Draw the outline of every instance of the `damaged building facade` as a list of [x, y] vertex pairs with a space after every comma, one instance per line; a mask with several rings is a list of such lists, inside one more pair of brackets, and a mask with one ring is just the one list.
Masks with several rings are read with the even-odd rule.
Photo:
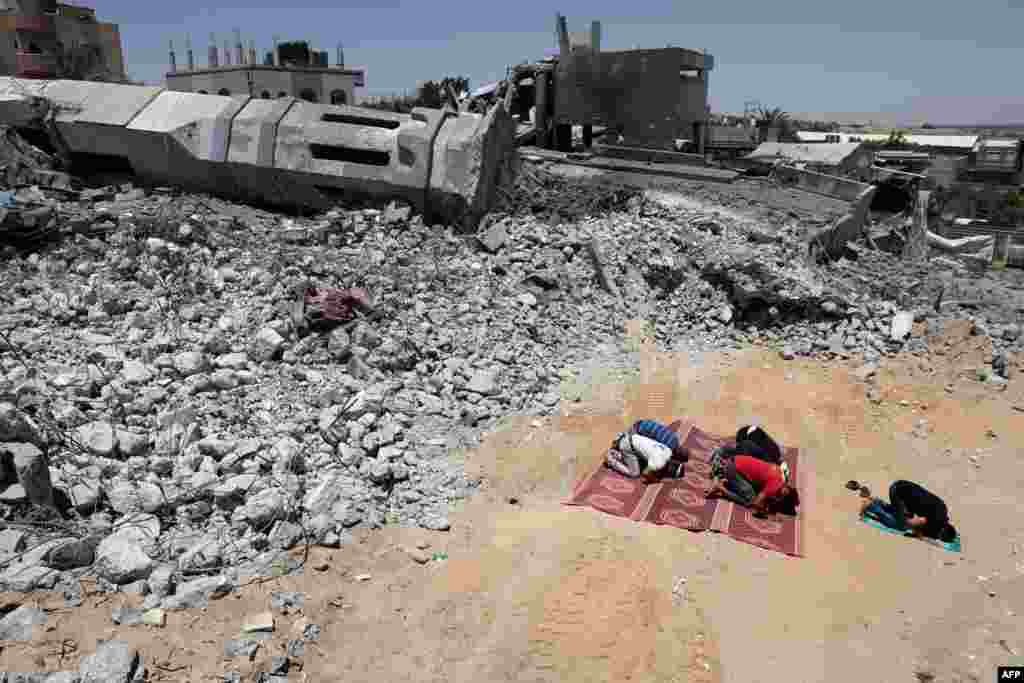
[[694, 142], [699, 149], [704, 140], [708, 117], [708, 77], [714, 65], [714, 57], [702, 51], [674, 47], [617, 51], [606, 51], [601, 48], [601, 24], [593, 21], [589, 34], [570, 36], [564, 16], [556, 17], [556, 28], [559, 39], [559, 55], [536, 63], [520, 65], [513, 69], [513, 80], [521, 94], [518, 107], [521, 120], [529, 120], [531, 109], [538, 147], [570, 151], [573, 126], [582, 126], [584, 147], [590, 147], [596, 126], [607, 129], [619, 144], [666, 149], [673, 149], [679, 140]]
[[44, 79], [63, 78], [120, 82], [127, 80], [118, 24], [97, 21], [95, 10], [88, 7], [61, 3], [51, 0], [0, 0], [0, 75]]
[[282, 44], [277, 44], [260, 62], [254, 42], [248, 48], [243, 45], [239, 31], [235, 31], [234, 51], [228, 42], [221, 53], [215, 36], [211, 35], [205, 68], [198, 67], [189, 41], [186, 42], [186, 61], [180, 65], [172, 42], [170, 46], [170, 69], [166, 76], [167, 90], [227, 96], [242, 94], [263, 99], [293, 97], [310, 102], [339, 105], [354, 104], [356, 100], [356, 89], [365, 86], [365, 70], [345, 67], [343, 49], [338, 46], [335, 66], [330, 66], [326, 52], [311, 50], [303, 43], [298, 43], [299, 49], [285, 51]]

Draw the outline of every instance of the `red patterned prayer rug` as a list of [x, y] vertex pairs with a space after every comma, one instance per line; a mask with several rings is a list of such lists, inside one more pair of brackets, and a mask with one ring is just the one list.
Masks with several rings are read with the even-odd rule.
[[754, 517], [750, 510], [723, 499], [705, 499], [704, 492], [709, 485], [710, 455], [716, 447], [733, 444], [733, 439], [710, 434], [701, 430], [691, 421], [683, 419], [670, 424], [691, 453], [684, 478], [647, 485], [641, 480], [628, 478], [603, 465], [580, 481], [566, 505], [592, 507], [608, 514], [696, 531], [710, 530], [725, 533], [739, 540], [793, 556], [803, 556], [802, 519], [805, 515], [809, 489], [813, 485], [806, 463], [800, 463], [799, 449], [783, 447], [783, 456], [790, 468], [791, 478], [801, 495], [802, 506], [795, 517], [776, 515], [763, 519]]

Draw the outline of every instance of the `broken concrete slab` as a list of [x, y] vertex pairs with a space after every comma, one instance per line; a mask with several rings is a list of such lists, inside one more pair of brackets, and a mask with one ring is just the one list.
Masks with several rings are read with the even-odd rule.
[[868, 211], [877, 188], [873, 186], [867, 186], [851, 204], [850, 211], [844, 216], [839, 219], [830, 227], [820, 231], [811, 237], [809, 245], [809, 251], [812, 257], [819, 259], [838, 259], [845, 253], [847, 243], [860, 237], [863, 232]]
[[914, 317], [912, 312], [904, 311], [895, 313], [891, 322], [890, 337], [893, 341], [902, 341], [911, 333]]
[[44, 610], [23, 605], [5, 616], [0, 622], [0, 641], [28, 641], [33, 640], [33, 634], [37, 626], [44, 626], [47, 622], [47, 616]]
[[113, 640], [109, 641], [101, 641], [98, 645], [95, 653], [84, 658], [80, 668], [83, 683], [128, 683], [135, 680], [137, 672], [141, 669], [142, 665], [138, 650], [123, 641]]

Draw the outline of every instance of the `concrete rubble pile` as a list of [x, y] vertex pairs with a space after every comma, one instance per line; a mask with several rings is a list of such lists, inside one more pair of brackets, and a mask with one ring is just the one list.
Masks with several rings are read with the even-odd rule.
[[[495, 202], [474, 236], [427, 225], [409, 203], [393, 202], [360, 209], [334, 208], [313, 218], [296, 218], [208, 197], [126, 187], [85, 190], [68, 202], [63, 191], [33, 189], [62, 219], [63, 240], [47, 247], [13, 252], [0, 268], [0, 480], [0, 520], [23, 523], [0, 531], [0, 589], [15, 591], [54, 589], [80, 600], [79, 577], [96, 574], [102, 588], [145, 593], [144, 611], [189, 608], [232, 590], [242, 576], [296, 570], [280, 551], [308, 543], [338, 546], [350, 542], [354, 529], [396, 523], [447, 531], [449, 505], [475, 491], [458, 458], [505, 414], [550, 415], [559, 403], [564, 371], [592, 356], [597, 346], [618, 347], [624, 321], [637, 317], [652, 321], [656, 340], [667, 349], [740, 347], [752, 343], [777, 345], [785, 356], [857, 353], [873, 359], [918, 343], [892, 331], [925, 311], [935, 293], [913, 285], [921, 273], [885, 262], [881, 252], [820, 267], [806, 261], [806, 226], [798, 215], [777, 211], [759, 221], [740, 221], [729, 212], [654, 202], [635, 190], [584, 185], [526, 167], [517, 185]], [[1019, 348], [1019, 328], [978, 318], [1002, 351]], [[331, 312], [309, 325], [308, 306]]]

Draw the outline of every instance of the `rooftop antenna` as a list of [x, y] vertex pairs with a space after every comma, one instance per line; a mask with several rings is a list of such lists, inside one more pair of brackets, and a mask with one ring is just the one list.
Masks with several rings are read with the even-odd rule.
[[236, 60], [238, 65], [245, 65], [245, 58], [240, 29], [235, 27], [234, 31], [236, 54]]
[[219, 58], [216, 40], [216, 36], [214, 32], [210, 32], [210, 45], [208, 51], [208, 67], [211, 69], [215, 69], [219, 67]]

